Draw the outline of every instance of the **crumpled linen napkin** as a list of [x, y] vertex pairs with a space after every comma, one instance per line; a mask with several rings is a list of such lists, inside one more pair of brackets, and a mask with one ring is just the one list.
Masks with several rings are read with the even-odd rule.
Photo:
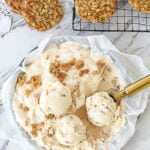
[[9, 8], [9, 6], [8, 8], [4, 0], [1, 0], [0, 3], [0, 36], [2, 36], [9, 32], [11, 28], [11, 22], [12, 20], [10, 14], [11, 16], [11, 12]]
[[5, 14], [0, 14], [0, 36], [2, 36], [10, 31], [11, 27], [11, 17], [9, 16], [3, 15]]

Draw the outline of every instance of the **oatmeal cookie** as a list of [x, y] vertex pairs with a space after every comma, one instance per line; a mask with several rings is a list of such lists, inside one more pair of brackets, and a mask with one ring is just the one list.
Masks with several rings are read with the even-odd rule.
[[11, 8], [14, 12], [21, 14], [21, 12], [22, 4], [24, 0], [6, 0], [6, 2]]
[[63, 10], [61, 6], [57, 0], [25, 0], [24, 3], [22, 11], [22, 15], [23, 15], [27, 23], [33, 28], [39, 31], [45, 31], [53, 27], [59, 23], [63, 17]]
[[77, 14], [83, 19], [83, 20], [95, 23], [98, 23], [103, 22], [107, 20], [114, 14], [116, 5], [116, 0], [76, 0], [75, 2], [75, 6]]
[[129, 3], [134, 10], [138, 12], [146, 13], [150, 14], [150, 0], [128, 0]]

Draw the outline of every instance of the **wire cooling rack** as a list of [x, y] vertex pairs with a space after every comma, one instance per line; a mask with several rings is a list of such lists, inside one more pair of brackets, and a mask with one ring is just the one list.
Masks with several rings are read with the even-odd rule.
[[106, 22], [102, 23], [93, 23], [87, 22], [81, 19], [76, 13], [76, 11], [74, 7], [73, 10], [73, 15], [72, 24], [73, 30], [78, 31], [100, 31], [121, 32], [150, 32], [150, 13], [149, 15], [147, 14], [139, 13], [133, 10], [128, 3], [128, 1], [126, 0], [117, 0], [117, 5], [115, 14], [108, 20]]

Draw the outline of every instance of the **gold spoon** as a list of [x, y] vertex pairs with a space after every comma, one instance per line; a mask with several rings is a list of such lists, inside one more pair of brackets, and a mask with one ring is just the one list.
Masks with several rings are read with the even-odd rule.
[[114, 95], [112, 95], [113, 98], [115, 102], [119, 105], [121, 100], [127, 96], [131, 96], [148, 87], [150, 87], [150, 75], [147, 76], [137, 81], [136, 82], [129, 85], [123, 90], [119, 92]]

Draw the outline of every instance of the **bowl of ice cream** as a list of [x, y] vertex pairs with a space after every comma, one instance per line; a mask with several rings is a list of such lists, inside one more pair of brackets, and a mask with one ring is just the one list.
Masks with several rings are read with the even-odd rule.
[[[120, 63], [115, 55], [118, 52], [114, 50], [114, 55], [113, 55], [103, 48], [89, 47], [92, 45], [85, 44], [86, 38], [82, 38], [76, 37], [74, 41], [72, 37], [68, 39], [62, 40], [64, 36], [54, 40], [49, 39], [44, 41], [39, 47], [39, 49], [31, 53], [25, 60], [20, 68], [16, 71], [11, 80], [13, 83], [11, 88], [7, 88], [7, 92], [3, 92], [5, 96], [8, 91], [11, 91], [11, 99], [9, 99], [9, 108], [11, 108], [8, 113], [13, 113], [14, 126], [18, 128], [19, 135], [15, 137], [24, 137], [21, 132], [25, 132], [38, 146], [46, 149], [73, 150], [77, 149], [82, 150], [96, 150], [103, 147], [108, 142], [110, 142], [111, 137], [118, 133], [122, 136], [119, 132], [125, 132], [120, 129], [125, 129], [129, 127], [127, 122], [126, 105], [123, 101], [120, 105], [116, 105], [112, 98], [110, 98], [108, 94], [114, 94], [123, 89], [128, 81], [130, 80], [123, 76], [127, 71], [119, 68], [124, 66]], [[31, 141], [26, 141], [28, 146]], [[120, 140], [119, 138], [114, 140]], [[109, 43], [106, 42], [110, 47]]]

